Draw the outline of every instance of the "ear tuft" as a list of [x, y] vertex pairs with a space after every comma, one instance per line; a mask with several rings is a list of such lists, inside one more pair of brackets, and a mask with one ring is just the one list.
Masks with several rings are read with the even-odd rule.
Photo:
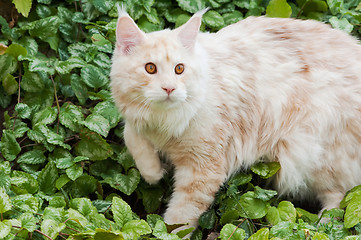
[[178, 31], [179, 31], [178, 35], [179, 39], [183, 45], [185, 47], [189, 49], [193, 49], [196, 39], [197, 35], [198, 35], [202, 20], [202, 18], [203, 14], [207, 12], [209, 8], [206, 8], [194, 14], [185, 24], [180, 27]]
[[144, 39], [143, 32], [141, 31], [133, 20], [127, 13], [123, 5], [120, 7], [118, 4], [118, 16], [119, 16], [116, 29], [116, 47], [120, 49], [125, 54], [130, 54], [133, 48], [140, 44], [141, 44]]

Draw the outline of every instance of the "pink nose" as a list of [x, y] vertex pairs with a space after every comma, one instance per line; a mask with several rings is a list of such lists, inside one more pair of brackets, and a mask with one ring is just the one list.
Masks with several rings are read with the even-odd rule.
[[168, 87], [162, 87], [162, 88], [169, 96], [175, 89], [176, 88]]

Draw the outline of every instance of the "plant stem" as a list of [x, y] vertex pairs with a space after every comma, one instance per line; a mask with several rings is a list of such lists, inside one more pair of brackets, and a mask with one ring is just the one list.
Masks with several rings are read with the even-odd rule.
[[235, 232], [243, 222], [245, 222], [246, 219], [242, 219], [244, 220], [240, 222], [236, 227], [232, 233], [227, 240], [231, 239], [231, 238]]

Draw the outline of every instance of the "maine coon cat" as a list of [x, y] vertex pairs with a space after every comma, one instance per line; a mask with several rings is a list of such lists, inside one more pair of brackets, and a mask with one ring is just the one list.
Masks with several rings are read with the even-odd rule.
[[196, 13], [187, 23], [174, 30], [165, 30], [144, 34], [125, 11], [121, 11], [116, 28], [116, 41], [111, 72], [111, 86], [114, 100], [125, 118], [125, 142], [143, 177], [148, 183], [155, 183], [162, 178], [164, 171], [158, 155], [164, 154], [175, 167], [175, 181], [174, 192], [164, 216], [167, 223], [188, 223], [196, 227], [198, 218], [211, 204], [218, 189], [232, 173], [250, 166], [263, 156], [270, 161], [280, 162], [281, 168], [274, 180], [279, 193], [302, 196], [312, 194], [328, 209], [337, 207], [347, 190], [361, 183], [361, 48], [355, 39], [320, 22], [258, 17], [250, 17], [214, 33], [199, 32], [203, 12]]

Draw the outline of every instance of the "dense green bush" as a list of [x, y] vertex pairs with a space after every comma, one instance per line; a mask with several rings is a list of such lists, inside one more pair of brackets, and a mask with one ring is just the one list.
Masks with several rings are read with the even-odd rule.
[[[13, 0], [14, 7], [9, 0], [0, 1], [1, 8], [0, 25], [0, 122], [1, 137], [0, 148], [0, 239], [178, 239], [190, 232], [186, 230], [177, 235], [168, 233], [177, 226], [167, 226], [160, 216], [169, 198], [172, 184], [170, 172], [158, 185], [149, 185], [144, 182], [124, 146], [122, 139], [122, 117], [116, 110], [109, 91], [109, 74], [117, 13], [115, 0], [68, 0], [64, 1], [46, 0]], [[200, 239], [219, 235], [221, 239], [355, 239], [360, 239], [354, 235], [361, 234], [361, 187], [356, 187], [347, 195], [341, 205], [344, 209], [334, 209], [324, 214], [331, 219], [326, 223], [319, 223], [318, 216], [300, 208], [295, 208], [291, 202], [277, 199], [277, 192], [265, 189], [264, 180], [277, 172], [279, 165], [260, 163], [249, 172], [236, 175], [221, 188], [213, 205], [199, 220], [200, 226], [195, 232], [193, 239]], [[283, 0], [179, 0], [175, 1], [165, 0], [124, 0], [124, 4], [141, 29], [147, 32], [179, 26], [190, 18], [191, 14], [206, 7], [212, 8], [204, 15], [202, 29], [213, 32], [248, 16], [266, 14], [272, 17], [283, 17], [312, 18], [330, 23], [336, 27], [360, 37], [361, 30], [361, 5], [359, 0], [296, 0], [287, 2]]]

